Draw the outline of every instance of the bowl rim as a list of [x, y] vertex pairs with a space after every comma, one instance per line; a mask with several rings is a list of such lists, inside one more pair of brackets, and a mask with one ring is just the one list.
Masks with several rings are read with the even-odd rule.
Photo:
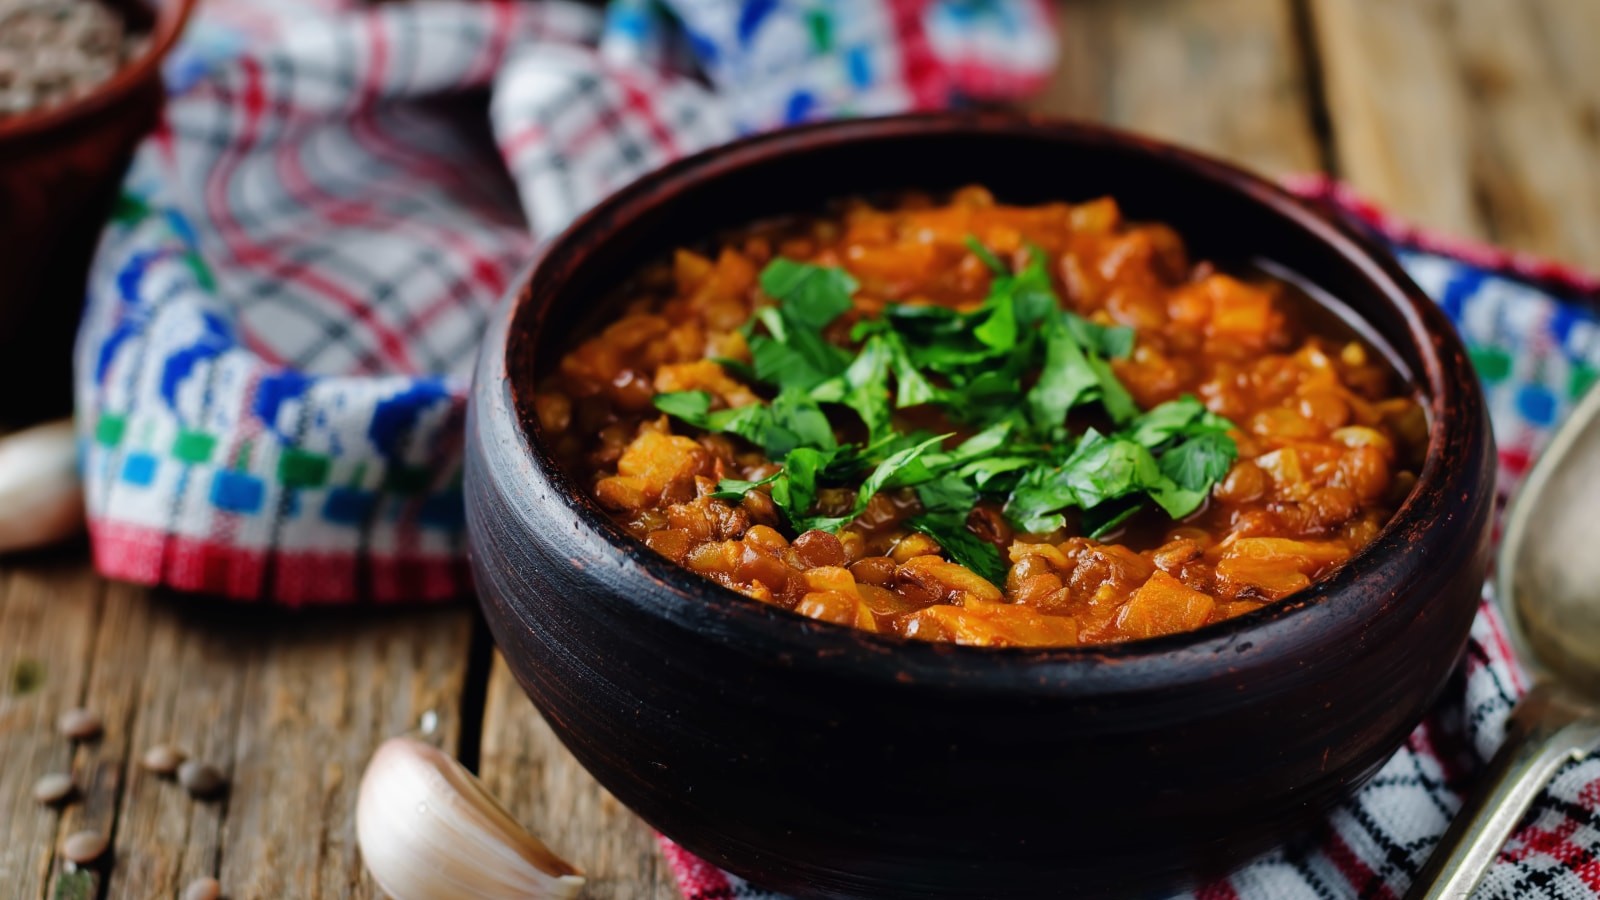
[[[642, 176], [584, 212], [544, 246], [513, 287], [502, 321], [504, 337], [485, 346], [486, 362], [504, 379], [506, 408], [518, 437], [515, 454], [538, 470], [585, 525], [667, 591], [653, 591], [662, 601], [698, 604], [691, 616], [712, 616], [739, 633], [758, 628], [770, 648], [813, 651], [836, 673], [852, 659], [871, 669], [889, 653], [902, 665], [901, 680], [912, 681], [911, 671], [1020, 669], [1018, 675], [1052, 663], [1078, 675], [1113, 669], [1142, 680], [1170, 680], [1163, 663], [1180, 657], [1214, 675], [1234, 672], [1223, 650], [1243, 653], [1258, 645], [1307, 641], [1291, 624], [1299, 617], [1319, 609], [1365, 627], [1377, 611], [1353, 603], [1340, 610], [1331, 601], [1361, 586], [1400, 588], [1400, 571], [1382, 580], [1390, 555], [1412, 552], [1449, 517], [1452, 500], [1480, 506], [1487, 486], [1471, 481], [1482, 467], [1466, 464], [1487, 431], [1484, 401], [1464, 348], [1449, 321], [1381, 243], [1335, 213], [1325, 212], [1263, 177], [1200, 152], [1105, 125], [1031, 113], [989, 110], [928, 112], [829, 121], [749, 136], [688, 155]], [[531, 375], [512, 368], [510, 355], [517, 345], [536, 346], [552, 303], [534, 297], [542, 276], [575, 251], [583, 235], [604, 230], [660, 197], [778, 156], [860, 141], [979, 132], [1001, 137], [1043, 133], [1060, 142], [1104, 147], [1183, 168], [1294, 224], [1338, 254], [1401, 319], [1406, 339], [1399, 347], [1414, 346], [1420, 365], [1412, 374], [1429, 415], [1428, 449], [1415, 487], [1375, 538], [1335, 572], [1290, 597], [1241, 616], [1185, 632], [1128, 642], [1052, 647], [994, 647], [923, 641], [821, 622], [748, 597], [702, 577], [652, 551], [621, 527], [551, 456], [531, 404]], [[1047, 690], [1052, 680], [1042, 675], [1032, 682]]]
[[[146, 7], [154, 6], [154, 20], [149, 41], [141, 54], [86, 93], [61, 103], [33, 109], [18, 115], [0, 118], [0, 143], [42, 135], [54, 129], [70, 126], [127, 97], [154, 74], [159, 78], [159, 66], [180, 38], [199, 0], [169, 0], [164, 3], [145, 3]], [[127, 16], [126, 12], [118, 7], [117, 14]]]

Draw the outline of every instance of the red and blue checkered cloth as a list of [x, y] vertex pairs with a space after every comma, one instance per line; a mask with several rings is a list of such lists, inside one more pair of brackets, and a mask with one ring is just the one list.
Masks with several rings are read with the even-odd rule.
[[[139, 150], [97, 257], [75, 365], [94, 559], [108, 576], [240, 599], [294, 604], [443, 599], [465, 593], [459, 451], [466, 380], [486, 314], [536, 245], [601, 196], [664, 161], [745, 132], [816, 118], [939, 107], [960, 97], [1007, 98], [1041, 84], [1054, 62], [1053, 26], [1044, 0], [617, 0], [604, 10], [558, 0], [360, 4], [327, 0], [208, 0], [166, 71], [172, 97], [163, 125]], [[1204, 899], [1392, 897], [1401, 893], [1456, 807], [1458, 793], [1500, 738], [1505, 715], [1524, 685], [1488, 605], [1448, 697], [1371, 784], [1331, 817], [1325, 827], [1197, 894]], [[1600, 364], [1600, 332], [1593, 306], [1578, 301], [1595, 283], [1489, 249], [1451, 245], [1402, 228], [1324, 182], [1299, 185], [1386, 232], [1404, 263], [1463, 329], [1488, 389], [1508, 488]], [[1492, 873], [1482, 896], [1570, 898], [1600, 896], [1600, 761], [1564, 769]], [[666, 844], [667, 858], [691, 900], [769, 897]]]

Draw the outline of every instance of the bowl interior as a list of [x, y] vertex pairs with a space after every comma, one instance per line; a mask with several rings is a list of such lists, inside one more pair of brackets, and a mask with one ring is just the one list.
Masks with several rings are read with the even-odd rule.
[[[915, 189], [934, 193], [980, 183], [1006, 203], [1080, 202], [1111, 195], [1129, 219], [1165, 222], [1183, 236], [1193, 259], [1209, 259], [1225, 266], [1265, 262], [1291, 273], [1315, 292], [1342, 305], [1412, 383], [1431, 419], [1429, 448], [1417, 487], [1382, 535], [1335, 574], [1299, 594], [1255, 612], [1184, 634], [1092, 649], [1096, 655], [1112, 656], [1168, 649], [1282, 618], [1361, 577], [1373, 558], [1400, 551], [1406, 543], [1397, 530], [1431, 520], [1439, 511], [1417, 500], [1426, 485], [1445, 476], [1440, 461], [1446, 436], [1444, 411], [1458, 392], [1430, 335], [1444, 320], [1426, 321], [1432, 305], [1380, 247], [1263, 181], [1224, 164], [1174, 148], [1098, 127], [1006, 116], [946, 115], [838, 123], [754, 139], [679, 162], [612, 197], [580, 220], [550, 246], [514, 313], [506, 360], [515, 404], [538, 464], [553, 470], [556, 464], [543, 449], [531, 402], [533, 377], [607, 312], [594, 307], [649, 259], [763, 217], [821, 210], [831, 199]], [[572, 491], [588, 521], [618, 544], [638, 544], [581, 491]], [[690, 574], [659, 558], [656, 575], [675, 581]], [[706, 582], [702, 593], [755, 603]], [[558, 469], [553, 476], [564, 485], [577, 487]], [[961, 648], [994, 654], [1005, 649]]]

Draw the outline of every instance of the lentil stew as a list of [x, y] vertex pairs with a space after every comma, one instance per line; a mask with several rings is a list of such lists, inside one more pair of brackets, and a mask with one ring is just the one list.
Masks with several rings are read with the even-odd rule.
[[1125, 221], [1114, 199], [1008, 207], [977, 186], [941, 199], [909, 195], [880, 206], [855, 200], [828, 214], [754, 224], [701, 251], [681, 249], [623, 286], [619, 313], [538, 378], [534, 408], [554, 453], [620, 524], [661, 555], [741, 594], [821, 620], [907, 637], [981, 645], [1060, 646], [1131, 640], [1186, 631], [1262, 608], [1331, 573], [1374, 538], [1413, 486], [1427, 442], [1426, 415], [1382, 354], [1291, 282], [1253, 267], [1227, 269], [1190, 260], [1181, 236], [1162, 224]]

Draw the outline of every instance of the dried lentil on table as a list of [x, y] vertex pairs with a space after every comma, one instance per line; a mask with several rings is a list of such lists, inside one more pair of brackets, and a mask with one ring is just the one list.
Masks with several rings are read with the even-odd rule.
[[144, 752], [140, 759], [140, 764], [143, 769], [157, 775], [169, 776], [175, 773], [187, 758], [184, 752], [170, 745], [160, 744], [151, 747]]
[[209, 877], [202, 877], [191, 881], [185, 888], [182, 896], [183, 900], [218, 900], [221, 896], [221, 885], [217, 879]]
[[220, 792], [226, 784], [226, 779], [222, 772], [213, 765], [197, 760], [189, 760], [182, 763], [177, 770], [178, 781], [191, 796], [198, 798], [210, 797]]
[[83, 830], [72, 834], [63, 840], [60, 849], [62, 857], [72, 863], [79, 865], [87, 865], [94, 862], [104, 855], [108, 846], [108, 839], [102, 833], [92, 830]]
[[43, 776], [35, 782], [32, 792], [33, 799], [42, 804], [49, 805], [60, 804], [68, 799], [75, 791], [75, 786], [71, 775], [64, 773], [51, 773]]
[[90, 740], [101, 734], [103, 727], [103, 721], [97, 713], [87, 709], [75, 708], [62, 713], [58, 720], [58, 729], [63, 736], [76, 741]]

